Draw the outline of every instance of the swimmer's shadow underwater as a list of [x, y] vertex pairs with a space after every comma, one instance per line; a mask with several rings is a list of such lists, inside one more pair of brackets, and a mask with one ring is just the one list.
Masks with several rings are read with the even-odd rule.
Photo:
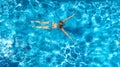
[[[69, 20], [70, 19], [76, 15], [74, 14], [72, 15], [67, 18], [63, 20], [60, 20], [58, 24], [54, 22], [52, 22], [52, 29], [58, 28], [60, 30], [71, 40], [73, 41], [73, 39], [67, 31], [63, 28], [65, 24], [65, 22]], [[50, 27], [48, 26], [33, 26], [33, 28], [37, 28], [50, 30]], [[47, 22], [35, 21], [31, 21], [34, 22], [41, 24], [49, 25], [51, 23]], [[74, 32], [75, 32], [75, 31], [74, 30]]]

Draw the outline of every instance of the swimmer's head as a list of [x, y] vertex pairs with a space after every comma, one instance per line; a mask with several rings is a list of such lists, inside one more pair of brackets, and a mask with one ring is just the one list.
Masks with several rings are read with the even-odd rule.
[[54, 21], [52, 24], [52, 28], [57, 28], [57, 25]]

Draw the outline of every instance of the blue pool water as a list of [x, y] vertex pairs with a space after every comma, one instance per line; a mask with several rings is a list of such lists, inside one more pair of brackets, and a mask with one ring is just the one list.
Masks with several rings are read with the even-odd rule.
[[[82, 1], [52, 1], [30, 0], [0, 0], [0, 67], [120, 67], [120, 4], [119, 6], [120, 2], [119, 0], [111, 1], [102, 1], [104, 0], [98, 1], [92, 1], [92, 2], [88, 0]], [[35, 25], [39, 26], [40, 25], [36, 23], [32, 23], [31, 20], [49, 21], [58, 23], [58, 21], [66, 18], [74, 13], [77, 15], [72, 18], [65, 23], [65, 29], [70, 35], [73, 39], [73, 41], [70, 40], [63, 32], [58, 29], [45, 30], [32, 28], [32, 26], [36, 26]]]

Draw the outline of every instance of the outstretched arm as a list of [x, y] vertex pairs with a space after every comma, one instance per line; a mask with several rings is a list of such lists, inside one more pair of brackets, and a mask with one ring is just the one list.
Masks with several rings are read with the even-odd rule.
[[75, 16], [75, 14], [72, 15], [67, 18], [61, 21], [65, 22]]
[[65, 28], [61, 28], [61, 29], [65, 34], [66, 36], [72, 40], [72, 37], [63, 29]]

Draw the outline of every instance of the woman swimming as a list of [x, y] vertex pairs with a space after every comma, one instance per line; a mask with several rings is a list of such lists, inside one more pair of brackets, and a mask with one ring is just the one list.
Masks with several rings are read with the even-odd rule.
[[64, 23], [68, 20], [75, 16], [75, 14], [73, 14], [73, 15], [61, 21], [59, 21], [58, 26], [59, 29], [65, 33], [63, 34], [67, 34], [65, 35], [70, 38], [72, 41], [72, 37], [65, 31], [63, 27], [65, 24]]
[[[74, 14], [71, 16], [70, 16], [67, 18], [63, 20], [59, 21], [58, 26], [59, 29], [66, 34], [66, 36], [70, 38], [72, 41], [72, 37], [65, 31], [63, 27], [64, 27], [66, 21], [67, 21], [76, 15]], [[49, 26], [32, 26], [35, 28], [48, 29], [50, 29]], [[34, 22], [42, 24], [49, 24], [49, 22], [45, 22], [37, 21], [31, 21]], [[52, 28], [57, 28], [57, 24], [54, 22], [52, 22]]]

